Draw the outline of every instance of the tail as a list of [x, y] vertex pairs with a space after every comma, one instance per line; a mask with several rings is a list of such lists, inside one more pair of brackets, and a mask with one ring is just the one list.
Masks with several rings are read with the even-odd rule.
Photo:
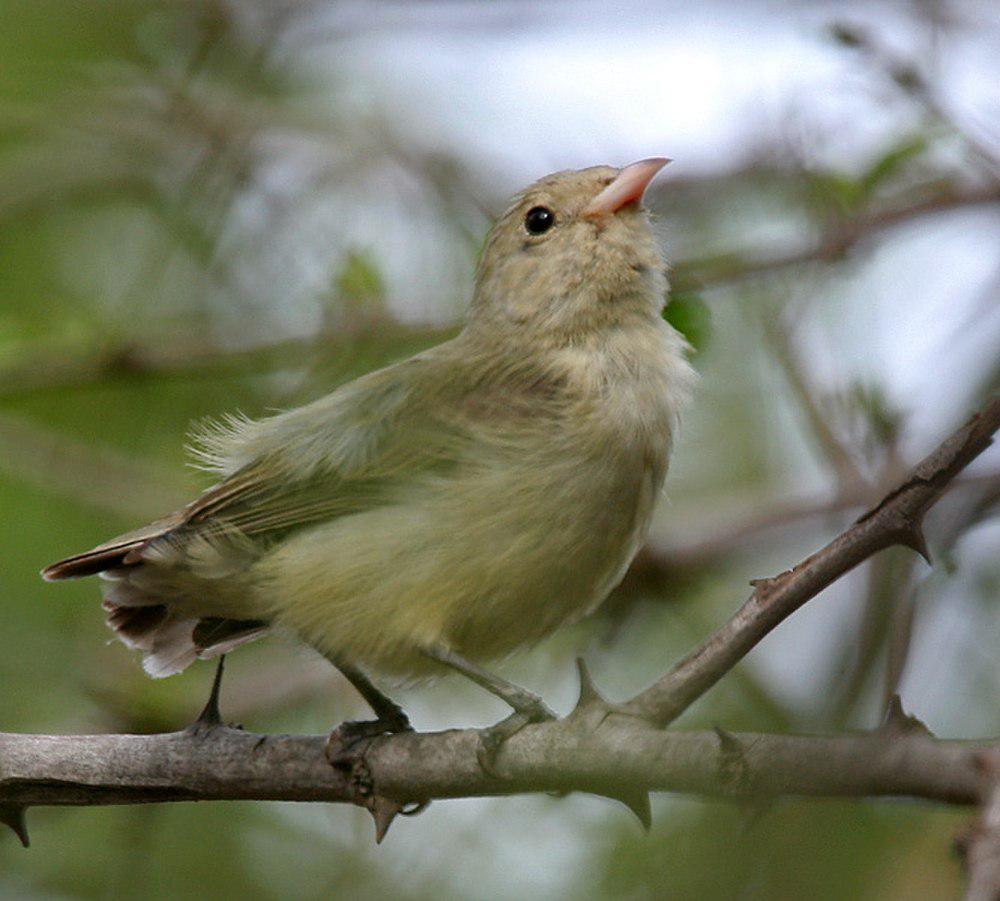
[[106, 622], [122, 643], [143, 653], [143, 668], [151, 677], [160, 678], [180, 672], [197, 659], [207, 659], [227, 653], [238, 646], [261, 637], [269, 631], [269, 624], [260, 620], [242, 620], [214, 617], [192, 617], [172, 609], [169, 601], [155, 596], [150, 590], [134, 583], [148, 580], [136, 579], [148, 565], [144, 560], [144, 552], [151, 542], [165, 536], [182, 523], [176, 515], [114, 539], [87, 552], [72, 556], [45, 567], [40, 574], [47, 581], [57, 581], [99, 574], [103, 577], [103, 607], [108, 614]]
[[141, 552], [151, 541], [165, 536], [183, 523], [183, 513], [179, 512], [142, 528], [119, 536], [89, 551], [63, 559], [44, 568], [40, 575], [47, 581], [56, 581], [92, 575], [121, 567], [135, 565], [141, 562]]

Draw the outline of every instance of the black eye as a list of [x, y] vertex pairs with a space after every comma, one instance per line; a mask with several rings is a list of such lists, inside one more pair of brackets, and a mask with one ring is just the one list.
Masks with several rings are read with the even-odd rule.
[[541, 206], [537, 206], [530, 209], [525, 216], [524, 224], [527, 231], [533, 235], [539, 235], [548, 231], [555, 223], [555, 215], [550, 209]]

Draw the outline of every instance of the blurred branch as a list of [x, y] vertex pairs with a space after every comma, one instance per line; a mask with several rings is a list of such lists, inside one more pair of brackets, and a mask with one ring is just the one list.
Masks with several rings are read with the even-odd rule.
[[883, 713], [895, 692], [904, 662], [911, 629], [908, 613], [913, 607], [913, 575], [916, 561], [912, 555], [897, 554], [890, 551], [874, 558], [870, 563], [866, 574], [867, 582], [859, 628], [843, 643], [838, 662], [833, 671], [835, 687], [828, 717], [830, 724], [837, 728], [845, 727], [866, 699], [865, 690], [879, 661], [885, 659], [883, 652], [888, 646], [888, 654], [885, 687], [879, 709]]
[[828, 262], [841, 259], [855, 246], [893, 227], [928, 216], [964, 208], [1000, 203], [1000, 184], [968, 188], [949, 187], [941, 192], [917, 201], [891, 206], [844, 221], [814, 244], [782, 253], [758, 256], [737, 254], [725, 254], [679, 262], [675, 267], [672, 280], [676, 290], [720, 286], [754, 276], [811, 262]]
[[[693, 570], [714, 565], [729, 555], [746, 550], [748, 544], [776, 531], [802, 530], [805, 521], [834, 517], [864, 506], [873, 494], [885, 493], [897, 479], [884, 483], [884, 489], [874, 489], [858, 485], [830, 496], [779, 501], [770, 508], [747, 512], [733, 510], [729, 522], [710, 530], [694, 528], [694, 534], [690, 535], [680, 531], [643, 548], [634, 560], [627, 577], [630, 583], [652, 585], [682, 570]], [[975, 524], [977, 516], [985, 515], [1000, 499], [1000, 470], [979, 474], [958, 476], [952, 486], [966, 490], [975, 509], [953, 525], [961, 531]]]
[[832, 29], [833, 36], [841, 43], [862, 53], [879, 68], [906, 94], [921, 104], [932, 117], [952, 130], [982, 162], [995, 178], [1000, 176], [1000, 153], [996, 147], [981, 140], [959, 124], [940, 96], [938, 91], [913, 60], [903, 58], [881, 43], [862, 27], [839, 22]]
[[865, 486], [867, 482], [848, 446], [835, 431], [818, 391], [810, 378], [779, 312], [775, 311], [760, 317], [765, 336], [806, 419], [815, 443], [834, 471], [839, 485], [848, 490], [855, 485]]
[[[865, 698], [865, 689], [884, 649], [888, 648], [885, 679], [885, 689], [879, 711], [884, 712], [897, 692], [898, 682], [909, 651], [909, 644], [912, 634], [913, 586], [916, 561], [912, 554], [890, 550], [872, 559], [866, 567], [867, 587], [863, 605], [860, 627], [843, 646], [835, 673], [836, 683], [831, 720], [839, 728], [843, 727]], [[899, 467], [898, 428], [883, 430], [880, 436], [885, 455], [881, 482], [888, 483], [891, 473]]]
[[[285, 367], [298, 367], [309, 352], [327, 352], [377, 334], [379, 339], [433, 341], [449, 336], [455, 329], [413, 326], [381, 319], [346, 334], [326, 332], [306, 339], [291, 339], [263, 345], [221, 347], [216, 343], [186, 337], [184, 341], [159, 340], [143, 344], [131, 343], [75, 353], [68, 351], [44, 354], [0, 370], [0, 399], [47, 391], [116, 381], [177, 377], [202, 374], [259, 372]], [[675, 266], [673, 279], [677, 290], [685, 285], [716, 286], [810, 261], [836, 259], [861, 240], [897, 224], [934, 213], [970, 206], [1000, 203], [1000, 186], [951, 191], [912, 204], [860, 217], [812, 247], [775, 256], [753, 257], [730, 255], [680, 262]]]
[[966, 901], [995, 901], [1000, 895], [1000, 754], [984, 752], [977, 756], [977, 762], [984, 775], [984, 788], [982, 792], [982, 812], [980, 820], [958, 841], [959, 850], [963, 857], [968, 874]]
[[837, 538], [792, 569], [771, 578], [755, 580], [753, 594], [725, 625], [676, 665], [669, 672], [626, 705], [629, 712], [663, 725], [670, 723], [719, 680], [763, 638], [811, 598], [872, 555], [896, 544], [911, 547], [927, 558], [928, 554], [922, 531], [922, 518], [960, 471], [990, 445], [994, 433], [1000, 428], [1000, 396], [996, 398], [913, 469], [907, 478]]
[[79, 441], [41, 427], [31, 421], [0, 414], [0, 472], [6, 472], [43, 486], [52, 493], [128, 518], [148, 518], [152, 511], [175, 509], [187, 501], [190, 493], [183, 481], [172, 472], [113, 449]]
[[76, 356], [62, 352], [38, 357], [0, 372], [0, 399], [109, 382], [208, 375], [244, 374], [290, 367], [302, 367], [312, 354], [320, 353], [328, 355], [352, 349], [376, 336], [380, 343], [407, 341], [432, 343], [450, 335], [453, 330], [405, 325], [384, 318], [351, 331], [324, 332], [306, 339], [293, 339], [247, 347], [223, 348], [211, 341], [203, 342], [189, 338], [186, 343], [159, 340], [149, 344], [130, 344], [102, 349], [95, 353]]

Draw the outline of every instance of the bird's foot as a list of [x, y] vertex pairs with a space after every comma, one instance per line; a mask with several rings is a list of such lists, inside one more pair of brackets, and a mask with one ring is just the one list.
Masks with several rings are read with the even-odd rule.
[[365, 757], [366, 751], [374, 740], [381, 736], [414, 731], [406, 715], [399, 710], [398, 714], [369, 721], [349, 721], [343, 723], [332, 732], [327, 742], [325, 751], [328, 762], [334, 767], [345, 772], [353, 794], [354, 803], [368, 810], [374, 818], [376, 843], [381, 843], [395, 817], [400, 814], [411, 816], [420, 813], [430, 801], [403, 803], [379, 794]]
[[515, 712], [492, 726], [479, 730], [478, 736], [477, 759], [483, 770], [492, 776], [500, 777], [496, 764], [498, 754], [504, 744], [528, 724], [554, 720], [558, 718], [539, 697], [523, 689], [518, 689], [518, 697], [508, 699]]
[[360, 746], [380, 736], [414, 731], [406, 715], [400, 711], [397, 715], [366, 721], [345, 721], [330, 733], [326, 746], [326, 756], [329, 763], [336, 767], [350, 767], [355, 759]]

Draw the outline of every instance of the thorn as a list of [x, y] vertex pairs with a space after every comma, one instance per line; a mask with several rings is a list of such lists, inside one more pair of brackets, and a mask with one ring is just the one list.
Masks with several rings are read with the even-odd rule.
[[901, 544], [913, 550], [921, 556], [929, 566], [934, 564], [920, 523], [915, 523], [910, 529], [902, 533], [899, 539]]
[[607, 703], [596, 687], [585, 661], [582, 657], [578, 657], [576, 660], [580, 683], [580, 689], [578, 701], [573, 710], [596, 703], [603, 704]]
[[0, 809], [0, 823], [8, 826], [17, 836], [23, 847], [27, 848], [30, 844], [25, 815], [26, 807], [14, 804], [1, 804]]
[[905, 712], [898, 693], [894, 693], [889, 700], [881, 728], [885, 731], [896, 732], [920, 732], [932, 738], [932, 733], [926, 725], [920, 719]]
[[713, 730], [719, 739], [722, 751], [726, 754], [742, 754], [742, 748], [738, 739], [730, 732], [717, 725], [713, 725]]
[[614, 793], [607, 793], [608, 797], [621, 803], [633, 813], [646, 833], [650, 831], [652, 823], [652, 817], [650, 797], [648, 790], [638, 788], [626, 788]]
[[720, 780], [724, 785], [742, 788], [746, 786], [749, 781], [749, 768], [742, 743], [731, 733], [715, 724], [713, 728], [720, 742], [720, 757], [718, 767]]
[[404, 810], [404, 805], [382, 796], [373, 796], [369, 808], [375, 823], [375, 839], [377, 844], [381, 844], [396, 816]]
[[775, 576], [751, 579], [750, 584], [754, 589], [760, 602], [766, 603], [773, 592], [782, 587], [786, 580], [793, 575], [791, 570], [787, 570]]
[[196, 731], [203, 728], [209, 728], [220, 725], [222, 721], [219, 705], [222, 675], [223, 676], [225, 655], [219, 656], [219, 658], [209, 698], [205, 706], [190, 728]]

